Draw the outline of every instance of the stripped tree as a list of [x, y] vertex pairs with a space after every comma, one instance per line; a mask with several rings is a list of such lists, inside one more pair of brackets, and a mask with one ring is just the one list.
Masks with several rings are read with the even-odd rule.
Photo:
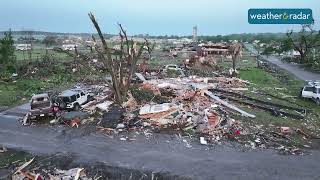
[[234, 43], [236, 44], [233, 44], [230, 46], [228, 50], [232, 58], [232, 70], [231, 74], [232, 76], [236, 76], [237, 73], [236, 68], [236, 63], [237, 59], [241, 53], [242, 49], [242, 45], [238, 43]]
[[146, 38], [145, 40], [146, 44], [145, 48], [147, 52], [148, 56], [146, 56], [143, 58], [142, 69], [143, 74], [145, 74], [147, 63], [147, 61], [151, 61], [151, 55], [155, 47], [155, 43], [154, 42], [151, 46], [148, 40]]
[[100, 48], [94, 37], [93, 40], [95, 43], [95, 49], [97, 53], [99, 58], [104, 64], [108, 73], [109, 73], [112, 79], [112, 83], [110, 85], [114, 93], [115, 99], [117, 104], [122, 105], [126, 101], [129, 88], [132, 77], [136, 70], [136, 66], [138, 61], [141, 57], [142, 54], [145, 49], [144, 47], [148, 45], [147, 40], [145, 43], [139, 44], [128, 38], [126, 31], [123, 28], [121, 24], [118, 24], [120, 30], [119, 34], [120, 38], [120, 50], [111, 48], [107, 43], [106, 39], [105, 39], [97, 21], [95, 17], [92, 13], [89, 13], [89, 16], [95, 28], [96, 29], [102, 45], [101, 44]]

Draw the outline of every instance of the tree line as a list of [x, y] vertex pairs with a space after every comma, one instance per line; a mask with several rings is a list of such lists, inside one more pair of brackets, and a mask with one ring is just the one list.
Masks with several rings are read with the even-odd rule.
[[0, 40], [0, 69], [1, 73], [8, 71], [13, 72], [15, 68], [15, 66], [14, 66], [16, 58], [14, 53], [15, 51], [14, 42], [11, 31], [10, 29], [8, 32], [4, 32], [4, 38], [3, 36]]
[[294, 61], [297, 63], [305, 64], [315, 68], [320, 69], [320, 56], [319, 52], [320, 48], [320, 30], [315, 30], [313, 25], [302, 25], [300, 31], [298, 32], [289, 31], [280, 41], [271, 41], [269, 44], [268, 43], [261, 54], [268, 55], [276, 53], [278, 54], [290, 52], [296, 51], [294, 52], [298, 56], [289, 60]]

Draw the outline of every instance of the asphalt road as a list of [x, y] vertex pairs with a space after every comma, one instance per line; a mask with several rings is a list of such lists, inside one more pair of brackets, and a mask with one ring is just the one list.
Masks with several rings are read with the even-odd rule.
[[[306, 70], [300, 67], [299, 65], [295, 64], [287, 63], [283, 62], [278, 58], [280, 57], [272, 56], [262, 56], [263, 58], [271, 63], [276, 65], [281, 68], [293, 74], [298, 78], [305, 81], [310, 80], [320, 80], [320, 74], [318, 73], [314, 73]], [[251, 44], [245, 44], [246, 48], [252, 53], [257, 55], [258, 53]]]
[[226, 179], [230, 180], [237, 179], [253, 180], [262, 179], [296, 180], [305, 179], [320, 179], [319, 169], [320, 151], [313, 151], [312, 155], [298, 156], [291, 156], [282, 155], [270, 150], [258, 150], [244, 151], [238, 146], [225, 143], [211, 147], [200, 145], [198, 141], [192, 140], [186, 137], [181, 137], [174, 135], [154, 134], [148, 138], [144, 135], [135, 133], [128, 135], [134, 137], [136, 141], [121, 141], [119, 136], [109, 137], [101, 133], [88, 129], [72, 129], [61, 126], [50, 126], [44, 125], [23, 127], [17, 119], [27, 110], [27, 106], [22, 106], [2, 113], [0, 116], [0, 144], [10, 148], [20, 149], [37, 154], [53, 154], [63, 152], [72, 154], [81, 162], [101, 162], [111, 166], [131, 168], [141, 170], [151, 170], [154, 172], [170, 172], [176, 175], [190, 177], [194, 179]]

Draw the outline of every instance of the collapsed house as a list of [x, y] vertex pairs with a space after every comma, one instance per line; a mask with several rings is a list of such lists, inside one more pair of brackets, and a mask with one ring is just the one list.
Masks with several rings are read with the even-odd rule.
[[221, 55], [225, 56], [229, 55], [229, 49], [230, 45], [225, 44], [221, 43], [207, 43], [205, 44], [199, 44], [199, 46], [201, 49], [203, 56], [210, 55]]

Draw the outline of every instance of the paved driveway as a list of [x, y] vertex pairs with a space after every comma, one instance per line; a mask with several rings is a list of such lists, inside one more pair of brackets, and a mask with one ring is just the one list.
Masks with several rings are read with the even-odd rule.
[[[302, 68], [298, 65], [289, 63], [282, 62], [279, 58], [280, 57], [270, 56], [262, 56], [263, 58], [271, 63], [276, 65], [281, 68], [284, 69], [293, 74], [298, 78], [302, 80], [320, 80], [320, 74], [318, 73], [314, 73], [306, 70]], [[246, 48], [252, 53], [257, 55], [258, 52], [257, 52], [251, 44], [245, 44]]]

